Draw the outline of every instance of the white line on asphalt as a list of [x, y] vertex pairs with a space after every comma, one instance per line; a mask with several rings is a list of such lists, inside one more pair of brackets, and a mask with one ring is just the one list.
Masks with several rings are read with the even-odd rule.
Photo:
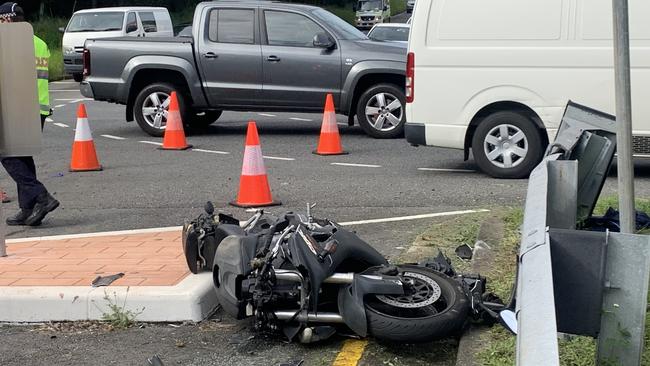
[[275, 160], [290, 161], [295, 161], [295, 159], [293, 158], [276, 157], [272, 156], [263, 156], [263, 158], [271, 160]]
[[192, 149], [192, 151], [202, 152], [209, 153], [224, 155], [229, 155], [230, 153], [231, 152], [219, 151], [212, 150], [198, 149]]
[[348, 126], [348, 123], [337, 123], [337, 125], [346, 126]]
[[276, 117], [276, 115], [272, 114], [263, 113], [259, 113], [257, 114], [261, 116], [272, 117]]
[[149, 141], [139, 141], [140, 143], [149, 144], [153, 145], [162, 146], [163, 144], [159, 142]]
[[68, 128], [69, 126], [63, 123], [60, 123], [57, 122], [53, 123], [53, 125], [64, 128]]
[[72, 102], [83, 101], [91, 101], [94, 99], [86, 98], [81, 99], [75, 98], [59, 98], [54, 100], [59, 101]]
[[347, 222], [343, 222], [339, 225], [358, 225], [365, 224], [380, 223], [402, 221], [422, 219], [448, 216], [468, 214], [472, 213], [489, 212], [489, 210], [483, 209], [477, 210], [471, 210], [457, 211], [445, 212], [426, 214], [407, 216], [396, 217], [377, 219], [355, 221]]
[[364, 164], [343, 163], [342, 163], [331, 163], [331, 165], [345, 166], [356, 167], [363, 167], [374, 168], [378, 168], [382, 167], [380, 165]]
[[302, 121], [311, 122], [312, 120], [313, 119], [308, 119], [295, 117], [293, 117], [289, 119], [296, 121]]
[[[5, 240], [8, 244], [34, 241], [46, 241], [70, 239], [104, 236], [124, 235], [166, 232], [181, 231], [183, 226], [176, 226], [172, 227], [153, 228], [129, 230], [74, 234], [50, 236], [9, 239]], [[367, 220], [344, 222], [338, 224], [343, 225], [354, 225], [378, 223], [412, 220], [447, 216], [486, 212], [490, 210], [483, 209], [475, 210], [455, 211], [416, 215]]]
[[80, 99], [75, 99], [69, 102], [70, 103], [78, 103], [82, 101], [87, 100], [87, 99], [82, 98]]
[[57, 105], [53, 107], [54, 109], [63, 107], [66, 105], [64, 104], [60, 104], [58, 105]]
[[79, 84], [78, 82], [72, 81], [57, 81], [55, 82], [48, 83], [51, 85], [64, 84]]
[[450, 172], [469, 173], [473, 173], [477, 172], [475, 170], [459, 169], [439, 168], [418, 168], [418, 170], [423, 171], [429, 171], [446, 172]]
[[116, 140], [126, 140], [126, 138], [121, 137], [112, 135], [104, 134], [105, 135], [100, 135], [103, 137]]
[[79, 90], [74, 90], [75, 89], [71, 90], [49, 90], [50, 93], [55, 92], [74, 92], [79, 93]]
[[50, 123], [55, 121], [51, 118], [49, 117], [48, 117], [44, 120], [47, 122], [51, 122]]

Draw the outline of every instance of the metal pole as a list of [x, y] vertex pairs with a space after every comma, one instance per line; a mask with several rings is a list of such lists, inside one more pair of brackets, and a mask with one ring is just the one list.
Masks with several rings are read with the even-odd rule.
[[630, 58], [628, 8], [628, 0], [613, 0], [614, 48], [616, 106], [617, 134], [617, 146], [618, 186], [621, 233], [633, 233], [635, 229], [634, 184], [634, 176], [632, 154], [632, 122], [630, 64]]
[[5, 231], [6, 231], [4, 215], [3, 208], [4, 204], [3, 204], [0, 199], [0, 257], [3, 257], [7, 256], [5, 241]]

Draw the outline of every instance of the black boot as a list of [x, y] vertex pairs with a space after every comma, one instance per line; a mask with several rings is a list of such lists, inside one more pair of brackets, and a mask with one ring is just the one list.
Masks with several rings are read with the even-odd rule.
[[53, 211], [59, 206], [59, 202], [47, 192], [44, 192], [37, 197], [36, 202], [31, 214], [25, 221], [26, 224], [30, 226], [36, 226], [40, 225], [42, 221], [48, 213]]
[[32, 210], [28, 209], [21, 209], [18, 213], [6, 219], [6, 224], [10, 226], [13, 226], [26, 225], [26, 221], [28, 217], [32, 214]]

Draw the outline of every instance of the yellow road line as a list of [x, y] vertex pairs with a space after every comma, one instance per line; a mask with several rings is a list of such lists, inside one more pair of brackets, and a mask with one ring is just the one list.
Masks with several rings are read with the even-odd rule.
[[357, 365], [363, 354], [368, 341], [364, 340], [349, 339], [345, 341], [339, 353], [334, 361], [332, 366], [357, 366]]

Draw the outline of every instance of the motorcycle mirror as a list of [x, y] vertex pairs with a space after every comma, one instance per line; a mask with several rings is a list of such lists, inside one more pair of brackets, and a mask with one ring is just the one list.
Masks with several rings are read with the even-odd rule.
[[213, 203], [211, 201], [207, 201], [204, 207], [205, 212], [209, 215], [213, 215], [215, 210]]
[[499, 312], [499, 321], [503, 327], [515, 335], [517, 334], [518, 325], [515, 312], [511, 310], [507, 309]]

